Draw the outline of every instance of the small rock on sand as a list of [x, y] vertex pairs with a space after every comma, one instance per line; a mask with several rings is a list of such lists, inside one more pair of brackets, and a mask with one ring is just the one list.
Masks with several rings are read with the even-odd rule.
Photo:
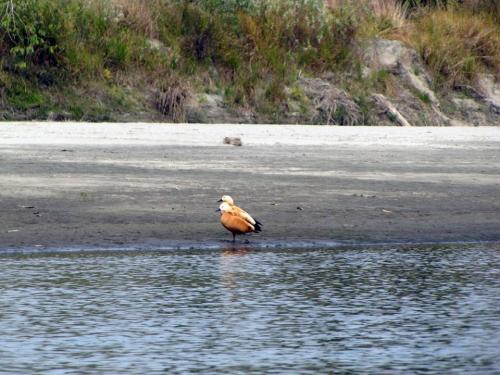
[[229, 144], [235, 146], [242, 146], [242, 143], [241, 138], [237, 137], [224, 137], [223, 142], [223, 144]]

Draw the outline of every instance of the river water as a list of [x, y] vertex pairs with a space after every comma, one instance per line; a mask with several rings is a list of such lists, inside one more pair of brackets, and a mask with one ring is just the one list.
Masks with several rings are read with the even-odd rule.
[[481, 244], [322, 249], [310, 250], [255, 250], [240, 248], [235, 250], [133, 251], [102, 251], [35, 253], [0, 253], [0, 373], [39, 374], [102, 374], [219, 373], [342, 374], [499, 374], [500, 368], [500, 244]]

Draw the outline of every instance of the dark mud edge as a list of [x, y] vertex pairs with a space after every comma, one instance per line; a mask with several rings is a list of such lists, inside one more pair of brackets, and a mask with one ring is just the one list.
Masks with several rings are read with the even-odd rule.
[[234, 243], [230, 241], [206, 242], [189, 242], [173, 241], [166, 243], [154, 243], [128, 244], [108, 246], [78, 246], [56, 247], [44, 246], [24, 247], [6, 248], [0, 249], [0, 256], [25, 254], [86, 253], [99, 252], [103, 251], [113, 253], [174, 252], [183, 251], [188, 252], [192, 251], [201, 252], [237, 251], [294, 250], [346, 249], [377, 248], [404, 247], [439, 246], [452, 246], [463, 245], [467, 246], [480, 245], [500, 245], [500, 240], [474, 241], [438, 241], [416, 242], [363, 242], [323, 240], [284, 241], [277, 240], [262, 242], [252, 241], [245, 242], [243, 241]]

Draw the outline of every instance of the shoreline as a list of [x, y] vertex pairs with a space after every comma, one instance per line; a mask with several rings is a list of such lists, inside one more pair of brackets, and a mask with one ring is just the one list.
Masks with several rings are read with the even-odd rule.
[[[426, 128], [332, 127], [264, 125], [217, 125], [0, 123], [0, 130], [0, 251], [33, 248], [50, 249], [79, 247], [88, 249], [152, 245], [160, 248], [174, 244], [191, 244], [223, 247], [231, 236], [220, 224], [216, 213], [217, 201], [223, 193], [232, 195], [236, 202], [264, 223], [264, 232], [248, 238], [251, 244], [238, 243], [243, 246], [312, 243], [330, 244], [439, 243], [500, 241], [500, 128]], [[223, 136], [242, 137], [243, 147], [222, 145]]]
[[209, 252], [232, 251], [236, 252], [283, 251], [344, 250], [398, 247], [418, 247], [438, 246], [442, 247], [487, 245], [500, 246], [500, 238], [499, 240], [473, 241], [452, 241], [420, 242], [369, 242], [363, 243], [311, 240], [299, 242], [290, 242], [275, 240], [271, 242], [238, 242], [234, 244], [230, 241], [222, 241], [210, 243], [198, 242], [187, 243], [139, 244], [127, 244], [119, 246], [111, 246], [107, 247], [99, 246], [92, 247], [75, 245], [70, 247], [40, 247], [18, 248], [0, 248], [0, 256], [19, 255], [68, 254], [101, 252], [110, 253], [161, 253], [190, 252]]

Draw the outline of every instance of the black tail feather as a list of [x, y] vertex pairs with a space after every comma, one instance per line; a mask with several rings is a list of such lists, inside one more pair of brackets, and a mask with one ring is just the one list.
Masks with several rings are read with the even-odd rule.
[[258, 233], [262, 231], [262, 228], [263, 224], [256, 220], [256, 222], [254, 226], [256, 234], [257, 233]]

